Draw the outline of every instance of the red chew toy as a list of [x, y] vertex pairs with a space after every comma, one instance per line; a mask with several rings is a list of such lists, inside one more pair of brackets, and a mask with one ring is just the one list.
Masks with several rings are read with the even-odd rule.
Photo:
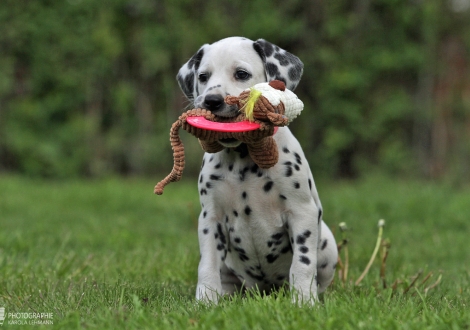
[[260, 124], [258, 123], [246, 121], [235, 122], [227, 123], [210, 121], [205, 118], [201, 116], [197, 116], [193, 117], [188, 117], [186, 122], [192, 126], [203, 129], [208, 130], [222, 132], [243, 132], [252, 131], [260, 128]]

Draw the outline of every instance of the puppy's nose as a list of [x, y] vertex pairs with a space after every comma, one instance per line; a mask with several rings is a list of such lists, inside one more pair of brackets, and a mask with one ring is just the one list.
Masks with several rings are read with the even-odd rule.
[[210, 95], [206, 95], [204, 99], [204, 107], [209, 110], [211, 111], [215, 111], [221, 108], [224, 103], [224, 98], [219, 94], [208, 94]]

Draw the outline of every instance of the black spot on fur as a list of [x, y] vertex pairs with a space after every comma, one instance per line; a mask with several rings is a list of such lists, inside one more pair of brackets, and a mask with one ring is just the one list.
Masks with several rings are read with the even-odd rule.
[[207, 211], [204, 211], [203, 214], [203, 218], [205, 218], [207, 214]]
[[200, 190], [200, 195], [206, 195], [207, 194], [207, 190], [203, 188]]
[[233, 170], [233, 166], [235, 165], [231, 164], [228, 166], [229, 171], [232, 171]]
[[208, 234], [209, 230], [208, 228], [204, 228], [203, 231], [204, 234]]
[[319, 225], [320, 224], [322, 216], [322, 210], [320, 207], [319, 211], [318, 220]]
[[247, 193], [245, 192], [242, 193], [242, 198], [245, 199], [246, 199], [247, 195]]
[[191, 69], [194, 67], [195, 71], [197, 71], [199, 67], [201, 61], [204, 54], [204, 49], [202, 48], [189, 60], [188, 64], [188, 68]]
[[249, 170], [249, 167], [246, 167], [242, 169], [239, 172], [239, 177], [240, 181], [244, 181], [245, 180], [246, 174]]
[[203, 175], [201, 174], [199, 179], [199, 183], [202, 183], [203, 181]]
[[276, 255], [270, 254], [266, 256], [266, 259], [268, 263], [273, 263], [279, 256], [280, 255]]
[[282, 149], [283, 152], [285, 153], [289, 153], [290, 151], [285, 145]]
[[312, 181], [309, 177], [308, 181], [309, 189], [312, 190]]
[[217, 250], [221, 251], [222, 250], [224, 249], [224, 245], [221, 243], [220, 242], [217, 246]]
[[298, 235], [296, 241], [297, 244], [301, 245], [305, 244], [306, 240], [306, 238], [302, 235]]
[[300, 183], [298, 182], [294, 182], [294, 187], [295, 189], [299, 189], [300, 187]]
[[289, 177], [293, 175], [293, 172], [292, 167], [288, 166], [287, 168], [286, 166], [285, 175], [287, 177]]
[[244, 210], [244, 213], [249, 216], [250, 215], [252, 211], [250, 207], [248, 206], [246, 206]]
[[254, 279], [255, 279], [259, 281], [263, 281], [265, 277], [265, 275], [262, 271], [260, 275], [255, 274], [248, 269], [245, 270], [245, 271], [247, 275]]
[[193, 94], [194, 88], [194, 76], [195, 78], [194, 72], [191, 72], [183, 78], [181, 75], [178, 75], [178, 81], [183, 90], [185, 94], [189, 99], [193, 99], [194, 98]]
[[220, 162], [214, 166], [215, 169], [219, 169], [221, 166], [221, 162]]
[[298, 153], [294, 152], [294, 155], [296, 159], [296, 162], [300, 165], [302, 164], [301, 157]]
[[226, 239], [222, 229], [222, 226], [219, 222], [217, 225], [217, 230], [220, 236], [220, 239], [223, 244], [226, 244]]
[[276, 53], [275, 55], [274, 53], [274, 58], [276, 58], [281, 66], [288, 66], [290, 63], [289, 58], [283, 54], [281, 53]]
[[256, 163], [252, 165], [250, 169], [251, 173], [257, 173], [257, 172], [259, 168], [259, 167]]
[[290, 252], [292, 253], [292, 246], [289, 244], [287, 245], [280, 250], [280, 253], [284, 254]]
[[325, 239], [322, 244], [321, 246], [321, 250], [324, 250], [326, 247], [328, 242], [327, 239]]
[[302, 70], [295, 66], [294, 66], [290, 68], [289, 67], [288, 74], [289, 77], [291, 79], [289, 80], [296, 81], [300, 80], [302, 72]]
[[237, 252], [238, 252], [239, 259], [244, 262], [245, 261], [249, 260], [249, 258], [246, 254], [245, 250], [241, 248], [236, 247], [233, 249]]
[[303, 253], [307, 253], [309, 251], [308, 247], [304, 246], [300, 246], [299, 251]]
[[235, 243], [240, 243], [241, 241], [242, 240], [238, 237], [234, 238], [234, 240]]
[[280, 233], [277, 233], [271, 236], [271, 238], [273, 238], [275, 240], [280, 240], [284, 235], [284, 233], [282, 232], [278, 232]]
[[270, 43], [264, 40], [261, 40], [257, 42], [259, 42], [263, 50], [264, 54], [266, 57], [270, 57], [274, 52], [275, 49], [273, 44]]
[[327, 267], [328, 263], [329, 262], [326, 262], [321, 265], [320, 266], [321, 269], [325, 269]]
[[280, 73], [278, 73], [277, 75], [276, 73], [275, 80], [279, 80], [283, 82], [286, 86], [287, 84], [287, 82], [284, 76], [280, 75]]
[[312, 233], [308, 230], [307, 230], [302, 234], [298, 235], [296, 241], [297, 244], [301, 245], [305, 244], [306, 240], [311, 234]]
[[304, 256], [300, 256], [300, 262], [305, 263], [303, 264], [309, 265], [310, 263], [310, 259], [308, 257]]
[[[280, 75], [279, 69], [277, 65], [274, 63], [270, 62], [266, 62], [265, 66], [268, 76], [274, 77], [278, 78]], [[279, 79], [277, 80], [281, 80], [283, 79]]]
[[233, 214], [236, 216], [234, 217], [238, 217], [238, 213], [235, 209], [233, 212]]
[[279, 197], [284, 200], [288, 199], [285, 197], [287, 196], [285, 196], [281, 194], [280, 193]]
[[221, 179], [221, 176], [213, 174], [210, 175], [210, 180], [212, 180], [217, 181]]
[[211, 187], [212, 189], [212, 184], [210, 182], [206, 182], [206, 188], [210, 189]]
[[273, 181], [269, 181], [263, 186], [263, 190], [266, 192], [269, 192], [271, 189], [274, 183]]

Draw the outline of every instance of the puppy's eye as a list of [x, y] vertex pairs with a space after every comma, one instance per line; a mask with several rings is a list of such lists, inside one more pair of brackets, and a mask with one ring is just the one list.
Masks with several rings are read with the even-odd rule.
[[238, 80], [248, 80], [251, 76], [251, 74], [244, 70], [239, 69], [239, 70], [236, 71], [234, 77]]
[[199, 81], [202, 83], [206, 82], [208, 79], [208, 74], [204, 73], [200, 73], [198, 76]]

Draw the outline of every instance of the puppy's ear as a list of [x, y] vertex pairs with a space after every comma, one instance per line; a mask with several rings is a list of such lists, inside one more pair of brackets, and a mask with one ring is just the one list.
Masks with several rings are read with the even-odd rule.
[[186, 96], [192, 102], [196, 96], [197, 98], [197, 71], [199, 67], [201, 61], [204, 55], [204, 48], [208, 45], [206, 44], [199, 49], [197, 53], [192, 56], [180, 69], [176, 77], [179, 85], [181, 89]]
[[298, 57], [271, 43], [263, 39], [259, 39], [255, 41], [253, 46], [256, 51], [264, 62], [267, 81], [278, 80], [283, 81], [288, 89], [292, 91], [297, 87], [303, 72], [303, 63]]

